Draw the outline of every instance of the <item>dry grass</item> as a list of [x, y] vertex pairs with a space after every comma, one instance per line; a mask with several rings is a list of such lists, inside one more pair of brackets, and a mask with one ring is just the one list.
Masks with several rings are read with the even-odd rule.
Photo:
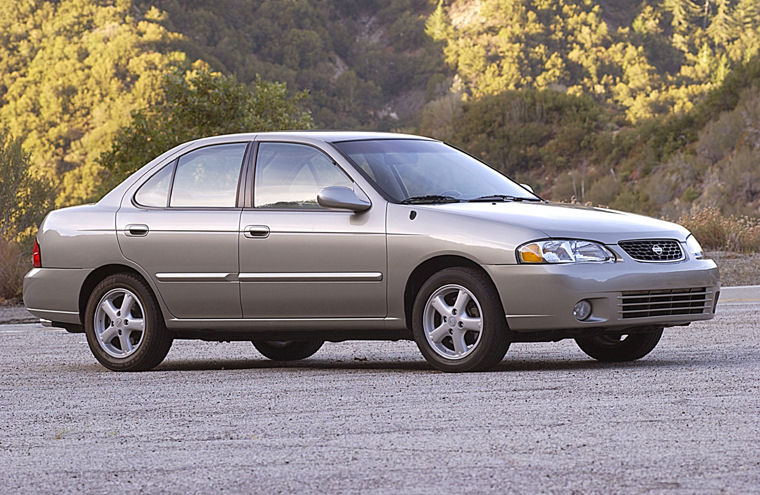
[[760, 219], [743, 216], [725, 216], [716, 208], [707, 208], [695, 210], [682, 216], [677, 222], [692, 232], [704, 249], [709, 250], [730, 251], [747, 253], [752, 252], [760, 252]]
[[721, 286], [725, 287], [732, 286], [760, 285], [760, 253], [740, 253], [720, 251], [709, 251], [705, 253], [707, 258], [714, 260], [719, 269]]
[[18, 245], [4, 240], [0, 238], [0, 302], [7, 301], [11, 302], [20, 300], [24, 273], [30, 269], [30, 264], [29, 257], [22, 254]]

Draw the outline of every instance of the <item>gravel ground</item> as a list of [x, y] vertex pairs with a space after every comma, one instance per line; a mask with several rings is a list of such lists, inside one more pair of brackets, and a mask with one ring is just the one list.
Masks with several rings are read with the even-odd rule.
[[28, 312], [25, 307], [14, 303], [15, 304], [8, 304], [0, 305], [0, 324], [27, 323], [38, 322], [39, 318]]
[[760, 482], [760, 386], [760, 306], [740, 298], [721, 304], [717, 319], [667, 331], [657, 349], [645, 359], [632, 364], [602, 365], [587, 359], [571, 342], [513, 345], [497, 372], [473, 374], [446, 374], [430, 371], [411, 342], [328, 344], [312, 358], [286, 367], [261, 358], [248, 343], [176, 342], [165, 362], [156, 371], [136, 374], [113, 373], [99, 366], [89, 352], [83, 336], [32, 324], [0, 325], [0, 492], [7, 493], [156, 493], [262, 492], [279, 493], [486, 493], [757, 493]]

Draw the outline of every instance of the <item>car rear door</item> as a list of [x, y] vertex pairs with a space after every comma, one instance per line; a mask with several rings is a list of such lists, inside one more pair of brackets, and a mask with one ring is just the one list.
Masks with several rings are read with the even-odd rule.
[[239, 236], [241, 300], [244, 318], [269, 318], [282, 319], [384, 317], [386, 313], [386, 254], [384, 205], [374, 206], [362, 213], [322, 208], [316, 202], [317, 191], [328, 186], [350, 186], [360, 195], [364, 194], [325, 151], [317, 147], [301, 143], [264, 141], [257, 144], [254, 173], [246, 181], [253, 184], [253, 198], [251, 206], [244, 209], [241, 215], [241, 231]]
[[238, 259], [238, 237], [241, 208], [238, 204], [241, 172], [249, 142], [235, 142], [211, 145], [193, 149], [167, 164], [142, 185], [129, 201], [125, 200], [116, 217], [119, 244], [125, 257], [140, 265], [153, 280], [170, 312], [177, 318], [240, 318], [242, 314], [237, 276], [239, 270]]

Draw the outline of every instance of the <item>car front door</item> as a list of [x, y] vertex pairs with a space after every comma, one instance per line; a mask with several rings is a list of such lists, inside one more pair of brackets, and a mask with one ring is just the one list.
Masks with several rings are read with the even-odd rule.
[[238, 238], [240, 214], [242, 208], [238, 207], [238, 191], [241, 171], [248, 142], [206, 146], [191, 151], [172, 161], [143, 183], [131, 199], [124, 201], [116, 216], [119, 244], [125, 257], [140, 265], [153, 280], [170, 312], [177, 318], [240, 318], [242, 314], [237, 280], [238, 266]]
[[322, 208], [317, 202], [317, 192], [327, 186], [350, 186], [360, 195], [365, 195], [325, 151], [306, 144], [282, 142], [260, 142], [257, 146], [253, 178], [253, 207], [244, 209], [241, 216], [241, 232], [239, 238], [241, 299], [244, 318], [333, 318], [384, 317], [386, 313], [386, 276], [385, 206], [374, 206], [362, 213]]

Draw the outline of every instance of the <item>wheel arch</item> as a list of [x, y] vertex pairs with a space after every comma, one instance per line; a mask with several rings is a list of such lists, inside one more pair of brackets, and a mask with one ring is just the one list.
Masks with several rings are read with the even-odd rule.
[[412, 315], [415, 297], [426, 280], [435, 273], [446, 268], [459, 267], [464, 267], [473, 269], [485, 275], [498, 294], [498, 290], [490, 274], [478, 263], [466, 257], [459, 255], [440, 255], [428, 259], [421, 263], [412, 271], [407, 280], [404, 292], [404, 313], [406, 325], [408, 329], [412, 329]]
[[109, 276], [120, 273], [128, 273], [142, 280], [148, 287], [151, 291], [158, 304], [159, 308], [163, 309], [155, 289], [142, 273], [128, 265], [115, 263], [102, 266], [92, 271], [85, 279], [79, 292], [78, 305], [80, 320], [84, 326], [86, 308], [89, 297], [95, 287], [103, 280]]

